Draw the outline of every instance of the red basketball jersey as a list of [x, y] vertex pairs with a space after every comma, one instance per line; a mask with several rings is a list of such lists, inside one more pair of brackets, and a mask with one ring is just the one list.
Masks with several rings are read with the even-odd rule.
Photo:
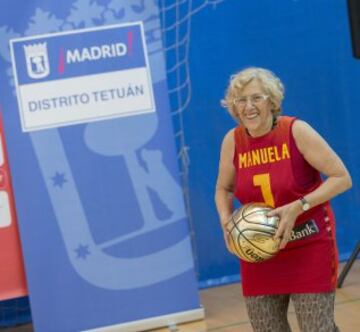
[[[335, 242], [334, 216], [328, 202], [313, 208], [299, 216], [295, 224], [291, 242], [272, 259], [259, 263], [249, 263], [241, 260], [241, 269], [243, 290], [244, 296], [251, 296], [271, 294], [310, 293], [328, 292], [335, 289], [337, 272], [337, 253]], [[281, 116], [272, 130], [264, 136], [254, 138], [250, 136], [242, 125], [238, 126], [234, 132], [235, 143], [234, 164], [236, 170], [235, 187], [235, 195], [242, 204], [253, 202], [264, 202], [274, 207], [278, 207], [296, 200], [317, 188], [322, 182], [319, 172], [312, 167], [304, 158], [296, 146], [292, 133], [292, 125], [296, 119], [292, 117]]]

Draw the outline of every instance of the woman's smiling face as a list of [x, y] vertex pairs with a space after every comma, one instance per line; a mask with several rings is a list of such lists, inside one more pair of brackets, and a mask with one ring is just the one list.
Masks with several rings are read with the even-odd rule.
[[246, 84], [242, 90], [240, 95], [236, 98], [234, 102], [236, 110], [236, 113], [240, 121], [246, 128], [251, 136], [256, 137], [264, 135], [271, 130], [273, 122], [273, 105], [269, 97], [265, 92], [261, 84], [258, 80], [255, 79]]

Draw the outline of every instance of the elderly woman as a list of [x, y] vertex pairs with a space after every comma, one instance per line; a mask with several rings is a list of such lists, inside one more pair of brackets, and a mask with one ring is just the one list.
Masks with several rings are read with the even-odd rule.
[[[338, 265], [335, 238], [335, 220], [328, 201], [351, 187], [351, 178], [342, 161], [321, 136], [308, 124], [294, 117], [280, 116], [281, 105], [284, 95], [284, 87], [280, 80], [270, 71], [259, 68], [248, 68], [231, 77], [223, 104], [239, 124], [236, 128], [230, 130], [225, 136], [222, 144], [215, 199], [227, 247], [231, 252], [225, 226], [233, 211], [233, 200], [235, 196], [242, 204], [253, 202], [265, 202], [275, 208], [269, 215], [279, 215], [280, 221], [275, 238], [281, 239], [279, 253], [272, 259], [259, 263], [249, 263], [241, 260], [242, 285], [248, 313], [254, 331], [290, 331], [287, 316], [289, 300], [293, 301], [297, 318], [301, 331], [339, 331], [334, 322], [334, 299]], [[291, 237], [294, 226], [299, 230], [309, 230], [298, 233], [299, 237]], [[326, 176], [325, 181], [321, 179], [320, 173]]]

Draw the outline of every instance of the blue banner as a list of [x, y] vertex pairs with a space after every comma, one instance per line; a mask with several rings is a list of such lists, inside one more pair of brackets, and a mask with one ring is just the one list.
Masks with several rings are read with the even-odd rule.
[[[36, 331], [79, 331], [114, 325], [124, 326], [124, 331], [133, 331], [125, 324], [171, 314], [196, 311], [199, 318], [203, 315], [200, 307], [182, 190], [179, 183], [177, 163], [171, 122], [160, 28], [159, 11], [156, 2], [68, 0], [52, 6], [50, 11], [42, 7], [41, 2], [14, 1], [4, 9], [11, 18], [0, 23], [0, 31], [3, 41], [0, 47], [2, 79], [1, 102], [3, 106], [5, 133], [9, 142], [9, 158], [13, 176], [14, 190], [34, 324]], [[29, 10], [18, 12], [25, 4]], [[6, 45], [10, 41], [11, 56]], [[26, 28], [21, 22], [28, 22]]]

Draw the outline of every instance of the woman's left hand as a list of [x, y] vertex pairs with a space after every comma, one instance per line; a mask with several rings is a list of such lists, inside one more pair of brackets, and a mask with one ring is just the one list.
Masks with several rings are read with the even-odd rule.
[[295, 201], [293, 202], [274, 209], [268, 213], [268, 217], [274, 216], [278, 216], [280, 220], [278, 229], [274, 237], [275, 240], [280, 239], [280, 249], [283, 249], [291, 238], [291, 233], [297, 218], [302, 212], [301, 205], [300, 201]]

